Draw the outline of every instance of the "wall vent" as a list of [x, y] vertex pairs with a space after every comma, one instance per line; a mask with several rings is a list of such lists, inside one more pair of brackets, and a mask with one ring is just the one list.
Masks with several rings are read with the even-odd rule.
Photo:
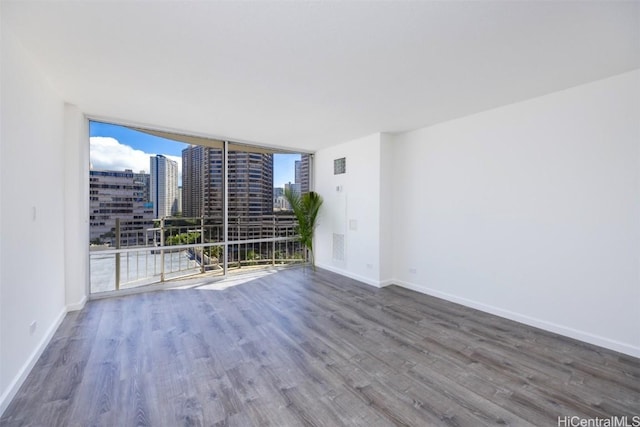
[[344, 239], [346, 235], [342, 234], [333, 233], [333, 241], [332, 254], [333, 260], [338, 261], [344, 261], [345, 255]]
[[334, 162], [334, 175], [342, 174], [346, 173], [346, 158], [342, 157], [344, 158], [335, 159]]

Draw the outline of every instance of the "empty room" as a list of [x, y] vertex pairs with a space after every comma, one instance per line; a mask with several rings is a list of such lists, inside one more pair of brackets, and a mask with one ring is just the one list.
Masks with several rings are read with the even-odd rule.
[[0, 426], [13, 426], [640, 426], [640, 1], [260, 1], [0, 1]]

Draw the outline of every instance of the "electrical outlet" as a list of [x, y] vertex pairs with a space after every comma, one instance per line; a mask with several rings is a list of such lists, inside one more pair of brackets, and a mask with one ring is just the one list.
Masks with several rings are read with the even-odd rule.
[[366, 264], [367, 269], [372, 269], [373, 267], [373, 265], [369, 263]]
[[416, 268], [412, 267], [410, 268], [409, 269], [409, 273], [414, 274], [418, 273], [417, 272]]
[[37, 328], [37, 321], [32, 321], [29, 327], [30, 335], [33, 335], [35, 332]]

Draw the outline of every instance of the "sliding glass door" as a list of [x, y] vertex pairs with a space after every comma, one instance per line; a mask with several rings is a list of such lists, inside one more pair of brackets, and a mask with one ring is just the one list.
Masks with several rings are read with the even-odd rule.
[[[222, 277], [240, 272], [306, 262], [296, 235], [296, 222], [283, 196], [285, 187], [300, 193], [309, 191], [311, 156], [307, 154], [291, 153], [225, 141], [91, 122], [90, 221], [91, 238], [90, 247], [91, 294], [111, 292], [164, 283], [187, 277]], [[112, 159], [122, 151], [139, 160], [137, 164], [130, 161], [115, 165], [104, 161], [105, 157]], [[162, 148], [162, 154], [151, 154], [153, 148]], [[143, 168], [146, 156], [149, 162], [148, 173]]]

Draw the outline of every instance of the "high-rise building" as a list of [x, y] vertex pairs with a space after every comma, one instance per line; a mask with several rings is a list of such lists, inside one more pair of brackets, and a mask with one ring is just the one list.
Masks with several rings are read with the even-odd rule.
[[203, 189], [204, 171], [206, 163], [205, 159], [208, 149], [202, 146], [191, 146], [182, 150], [182, 209], [183, 217], [197, 217], [203, 215], [203, 207], [204, 193]]
[[300, 183], [294, 183], [288, 182], [290, 183], [285, 183], [284, 187], [284, 191], [290, 191], [294, 194], [298, 195], [299, 197], [302, 193], [301, 192], [301, 187]]
[[178, 211], [178, 167], [177, 162], [169, 159], [162, 155], [150, 156], [150, 200], [154, 205], [154, 215], [158, 218], [175, 215]]
[[273, 190], [273, 197], [274, 201], [279, 197], [284, 195], [284, 188], [282, 187], [274, 187]]
[[300, 193], [306, 193], [310, 191], [310, 154], [301, 154], [301, 160], [295, 162], [295, 174], [294, 181], [296, 184], [300, 184], [299, 189]]
[[122, 225], [121, 243], [125, 245], [140, 244], [145, 244], [144, 239], [145, 234], [135, 232], [152, 226], [154, 216], [153, 205], [145, 199], [145, 179], [150, 175], [134, 173], [130, 170], [122, 171], [112, 171], [104, 170], [100, 171], [90, 170], [90, 238], [92, 242], [114, 244], [116, 235], [116, 218], [120, 218]]
[[302, 161], [300, 160], [296, 160], [294, 166], [294, 182], [296, 183], [300, 183], [301, 181], [301, 172]]
[[[273, 223], [271, 216], [273, 212], [273, 154], [230, 150], [228, 154], [228, 190], [229, 240], [242, 240], [272, 236]], [[204, 217], [209, 222], [222, 224], [223, 212], [223, 183], [223, 151], [218, 148], [192, 146], [182, 150], [183, 170], [183, 217]]]
[[189, 146], [182, 151], [182, 211], [184, 217], [198, 217], [202, 216], [222, 218], [222, 187], [223, 183], [222, 178], [223, 167], [222, 160], [222, 150], [218, 149], [200, 146]]
[[139, 173], [134, 173], [133, 175], [135, 183], [143, 186], [143, 202], [150, 202], [150, 175], [144, 171], [140, 171]]
[[286, 210], [286, 203], [284, 195], [284, 188], [282, 187], [274, 187], [273, 190], [273, 205], [274, 211], [277, 211]]
[[[273, 155], [270, 154], [231, 150], [229, 154], [228, 164], [229, 210], [229, 218], [248, 217], [273, 213]], [[222, 149], [198, 146], [190, 146], [182, 151], [183, 170], [182, 174], [183, 182], [183, 217], [222, 217], [223, 207], [223, 154]]]
[[272, 195], [273, 187], [273, 155], [269, 154], [239, 151], [229, 151], [229, 170], [228, 176], [229, 194], [229, 216], [249, 217], [260, 215], [271, 215], [273, 211]]

